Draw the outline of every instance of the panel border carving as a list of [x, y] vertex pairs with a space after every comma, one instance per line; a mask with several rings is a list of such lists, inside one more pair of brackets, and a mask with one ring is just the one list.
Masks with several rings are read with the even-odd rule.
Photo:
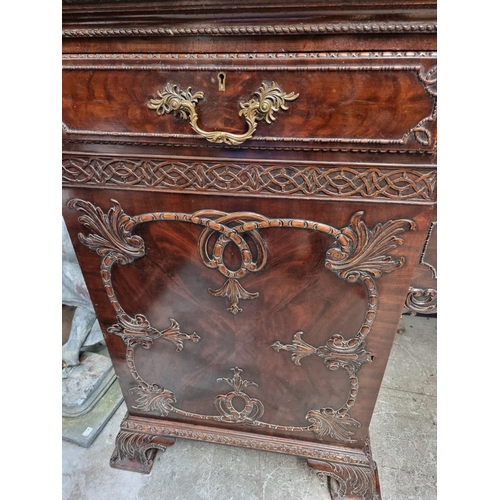
[[[68, 202], [68, 206], [82, 213], [78, 221], [93, 232], [87, 236], [78, 233], [79, 241], [101, 257], [101, 277], [108, 298], [115, 311], [118, 323], [108, 328], [108, 333], [121, 337], [126, 347], [126, 362], [132, 376], [138, 385], [128, 391], [137, 394], [137, 410], [147, 412], [156, 411], [165, 417], [171, 412], [190, 418], [222, 422], [231, 422], [289, 432], [314, 432], [319, 440], [327, 436], [339, 442], [354, 443], [352, 427], [361, 427], [360, 423], [348, 413], [356, 401], [358, 390], [357, 372], [363, 364], [372, 360], [371, 354], [364, 349], [366, 338], [371, 330], [378, 309], [378, 292], [376, 279], [401, 267], [406, 258], [395, 259], [387, 253], [404, 243], [399, 234], [416, 228], [414, 221], [407, 219], [390, 220], [376, 225], [370, 230], [362, 220], [363, 212], [357, 212], [352, 215], [348, 226], [338, 229], [323, 223], [299, 219], [275, 219], [248, 212], [227, 213], [213, 210], [201, 210], [191, 214], [167, 212], [159, 212], [130, 216], [125, 213], [118, 201], [114, 200], [107, 214], [100, 208], [85, 200], [74, 198]], [[333, 334], [324, 346], [315, 348], [301, 340], [302, 331], [296, 334], [292, 346], [276, 342], [271, 346], [275, 351], [286, 350], [292, 352], [292, 360], [300, 366], [300, 359], [311, 354], [319, 355], [331, 371], [342, 367], [349, 375], [351, 388], [345, 404], [337, 410], [327, 407], [308, 411], [306, 418], [310, 426], [283, 426], [258, 420], [264, 414], [264, 406], [261, 401], [246, 394], [242, 389], [255, 383], [240, 378], [241, 369], [235, 366], [233, 379], [223, 378], [234, 389], [230, 393], [217, 395], [213, 401], [220, 415], [203, 415], [182, 410], [174, 406], [176, 398], [173, 392], [154, 383], [149, 383], [139, 375], [135, 362], [135, 350], [138, 345], [149, 350], [155, 338], [162, 338], [175, 343], [178, 352], [183, 349], [183, 340], [199, 341], [199, 335], [182, 333], [177, 322], [171, 318], [171, 327], [162, 331], [153, 328], [145, 316], [137, 313], [133, 319], [124, 311], [118, 301], [111, 282], [111, 269], [114, 264], [125, 265], [146, 254], [144, 240], [131, 232], [136, 225], [157, 221], [179, 221], [198, 225], [203, 228], [198, 239], [198, 253], [205, 266], [216, 269], [227, 278], [227, 282], [236, 282], [241, 290], [245, 291], [238, 281], [248, 273], [262, 271], [266, 262], [267, 248], [258, 230], [269, 228], [292, 228], [316, 231], [332, 237], [334, 241], [326, 253], [324, 267], [348, 283], [361, 283], [367, 291], [367, 310], [362, 324], [354, 337], [346, 340], [341, 334]], [[241, 267], [237, 270], [229, 270], [224, 263], [224, 247], [229, 242], [235, 244], [241, 252]], [[228, 310], [234, 314], [239, 313], [238, 300], [245, 296], [230, 297], [231, 306]], [[243, 234], [249, 235], [254, 241], [258, 253], [255, 260]], [[232, 405], [233, 396], [245, 400], [245, 410], [237, 411]], [[209, 255], [206, 244], [215, 232], [220, 234]]]

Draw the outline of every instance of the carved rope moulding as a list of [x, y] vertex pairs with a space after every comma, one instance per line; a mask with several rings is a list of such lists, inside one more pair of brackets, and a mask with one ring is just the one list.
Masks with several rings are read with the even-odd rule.
[[253, 195], [268, 193], [274, 195], [300, 197], [310, 196], [334, 198], [357, 197], [367, 199], [381, 198], [395, 200], [410, 200], [429, 201], [435, 198], [437, 175], [435, 170], [400, 168], [385, 169], [380, 167], [367, 167], [361, 168], [350, 165], [308, 165], [252, 163], [237, 164], [226, 161], [215, 162], [203, 159], [195, 161], [155, 158], [135, 158], [88, 156], [65, 156], [62, 163], [63, 185], [83, 185], [117, 187], [132, 189], [149, 188], [170, 191], [213, 192]]
[[[171, 412], [190, 418], [250, 425], [290, 432], [314, 432], [319, 440], [327, 436], [339, 442], [353, 443], [354, 429], [362, 425], [348, 414], [356, 400], [359, 388], [357, 372], [366, 363], [374, 358], [365, 348], [366, 340], [375, 320], [379, 301], [376, 280], [402, 266], [405, 258], [394, 259], [388, 252], [404, 243], [400, 234], [416, 227], [412, 220], [400, 219], [377, 224], [370, 230], [362, 220], [363, 212], [357, 212], [352, 215], [348, 226], [340, 229], [322, 223], [300, 219], [275, 219], [248, 212], [228, 213], [212, 210], [202, 210], [191, 214], [167, 212], [158, 212], [132, 216], [127, 215], [115, 199], [107, 213], [90, 202], [73, 198], [67, 205], [80, 211], [79, 221], [92, 232], [86, 236], [80, 233], [78, 237], [81, 242], [101, 257], [101, 276], [104, 288], [116, 315], [117, 323], [108, 328], [108, 332], [121, 337], [126, 347], [126, 363], [137, 385], [129, 391], [137, 396], [135, 409], [167, 416]], [[324, 266], [329, 271], [349, 283], [363, 285], [367, 295], [367, 307], [363, 321], [354, 337], [347, 339], [335, 332], [322, 346], [314, 347], [303, 340], [304, 331], [296, 332], [290, 345], [277, 341], [270, 346], [274, 351], [291, 351], [291, 360], [299, 366], [302, 359], [311, 355], [320, 356], [329, 370], [344, 369], [349, 376], [350, 390], [345, 402], [339, 409], [327, 407], [310, 410], [305, 417], [310, 426], [283, 426], [263, 421], [264, 403], [246, 391], [257, 383], [241, 378], [242, 369], [233, 366], [233, 378], [220, 377], [218, 381], [225, 381], [233, 391], [215, 396], [214, 403], [219, 415], [203, 415], [176, 408], [176, 395], [169, 390], [142, 378], [135, 365], [135, 351], [138, 346], [149, 350], [156, 340], [162, 339], [173, 343], [179, 352], [183, 349], [184, 341], [199, 342], [201, 337], [196, 333], [184, 333], [175, 319], [171, 318], [171, 325], [164, 329], [154, 328], [143, 314], [128, 315], [121, 306], [114, 292], [111, 276], [113, 265], [127, 265], [146, 254], [143, 238], [133, 233], [134, 228], [142, 223], [177, 221], [198, 225], [202, 228], [198, 241], [198, 254], [204, 265], [217, 270], [227, 281], [219, 290], [208, 289], [213, 296], [228, 297], [230, 313], [237, 314], [241, 311], [239, 300], [258, 298], [258, 292], [247, 292], [239, 281], [249, 273], [263, 271], [267, 260], [267, 248], [261, 232], [268, 228], [291, 228], [321, 232], [331, 237], [333, 241], [326, 254]], [[239, 269], [231, 270], [224, 264], [224, 248], [229, 242], [233, 243], [241, 252], [241, 264]], [[236, 410], [232, 403], [234, 397], [242, 398], [246, 404], [243, 410]], [[257, 253], [255, 256], [243, 235], [253, 239]], [[206, 242], [215, 236], [215, 244], [209, 253]]]
[[256, 26], [232, 26], [189, 28], [152, 27], [146, 28], [139, 27], [115, 28], [62, 29], [62, 36], [67, 38], [78, 37], [139, 36], [183, 36], [190, 35], [194, 36], [205, 35], [217, 36], [222, 35], [288, 35], [313, 34], [378, 33], [437, 32], [437, 24], [433, 22], [396, 23], [386, 22], [370, 23], [345, 23], [280, 25]]

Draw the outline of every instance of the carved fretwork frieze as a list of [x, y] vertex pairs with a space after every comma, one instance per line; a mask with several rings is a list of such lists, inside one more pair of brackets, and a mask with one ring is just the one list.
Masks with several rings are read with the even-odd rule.
[[208, 159], [192, 161], [164, 158], [137, 158], [66, 155], [63, 159], [63, 186], [93, 186], [172, 191], [239, 194], [244, 196], [266, 194], [274, 196], [299, 197], [351, 198], [431, 201], [435, 198], [436, 180], [436, 170], [429, 169], [358, 167], [353, 165], [293, 164], [257, 162], [243, 164], [225, 160], [215, 162]]
[[[363, 212], [354, 212], [347, 226], [339, 229], [323, 223], [299, 219], [275, 219], [248, 212], [228, 213], [212, 210], [201, 210], [191, 214], [163, 212], [150, 213], [131, 217], [126, 214], [117, 201], [112, 200], [112, 206], [107, 214], [89, 202], [73, 198], [68, 205], [82, 212], [79, 221], [94, 232], [87, 236], [79, 235], [80, 241], [102, 257], [101, 276], [105, 290], [119, 322], [108, 328], [108, 333], [119, 336], [126, 347], [126, 363], [137, 385], [129, 391], [136, 396], [135, 409], [145, 412], [155, 412], [165, 417], [172, 412], [187, 418], [241, 424], [289, 432], [313, 432], [319, 440], [327, 437], [341, 443], [354, 443], [355, 428], [359, 428], [361, 423], [348, 414], [359, 391], [357, 373], [364, 363], [372, 361], [373, 355], [365, 349], [366, 339], [373, 325], [378, 307], [378, 292], [376, 280], [402, 266], [405, 259], [392, 257], [389, 252], [404, 243], [399, 234], [417, 228], [413, 220], [399, 219], [377, 224], [370, 230], [362, 220]], [[219, 415], [206, 415], [185, 411], [175, 406], [177, 399], [173, 392], [141, 377], [135, 364], [135, 351], [138, 346], [148, 350], [156, 339], [163, 339], [175, 344], [177, 352], [182, 350], [186, 339], [196, 343], [201, 339], [196, 333], [188, 334], [181, 332], [178, 322], [171, 318], [171, 327], [161, 330], [152, 327], [144, 315], [129, 316], [118, 302], [111, 280], [111, 266], [129, 264], [146, 253], [143, 239], [132, 233], [134, 227], [143, 223], [177, 221], [202, 226], [197, 246], [199, 256], [205, 267], [217, 269], [233, 287], [227, 293], [208, 289], [213, 296], [228, 296], [230, 303], [229, 311], [234, 314], [241, 311], [238, 305], [239, 298], [257, 298], [258, 292], [249, 294], [238, 282], [249, 273], [262, 271], [267, 261], [267, 247], [261, 232], [268, 228], [291, 228], [320, 232], [333, 239], [325, 257], [324, 267], [347, 283], [363, 285], [367, 295], [367, 307], [364, 319], [356, 335], [347, 339], [339, 334], [333, 334], [323, 346], [315, 347], [305, 342], [300, 331], [295, 334], [292, 344], [286, 345], [277, 341], [271, 346], [275, 351], [285, 350], [291, 352], [294, 363], [300, 365], [301, 359], [314, 354], [322, 358], [329, 370], [343, 369], [349, 374], [350, 390], [343, 407], [336, 409], [327, 406], [309, 411], [305, 417], [311, 426], [284, 426], [263, 421], [264, 402], [246, 393], [248, 387], [258, 387], [256, 383], [241, 378], [242, 369], [233, 366], [233, 378], [217, 378], [229, 384], [232, 390], [225, 394], [216, 394], [213, 401]], [[241, 252], [241, 263], [239, 269], [230, 269], [224, 262], [224, 250], [230, 242]], [[232, 403], [236, 396], [245, 402], [243, 410], [237, 410]], [[250, 247], [248, 239], [254, 241]]]

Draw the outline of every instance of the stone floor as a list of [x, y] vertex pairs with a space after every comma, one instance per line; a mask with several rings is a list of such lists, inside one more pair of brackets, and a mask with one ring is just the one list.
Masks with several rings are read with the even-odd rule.
[[[330, 500], [326, 486], [305, 463], [304, 459], [267, 452], [241, 449], [187, 440], [177, 440], [176, 444], [157, 456], [151, 474], [145, 475], [109, 468], [109, 459], [114, 447], [114, 440], [126, 410], [123, 404], [90, 447], [84, 448], [63, 440], [63, 500], [153, 500]], [[378, 465], [383, 500], [436, 500], [436, 317], [405, 317], [398, 332], [381, 389], [371, 426], [371, 438], [373, 455]]]

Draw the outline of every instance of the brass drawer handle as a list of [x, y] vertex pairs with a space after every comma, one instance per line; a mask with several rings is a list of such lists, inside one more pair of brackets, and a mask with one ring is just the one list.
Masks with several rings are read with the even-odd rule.
[[198, 125], [198, 116], [196, 112], [196, 106], [199, 100], [203, 99], [204, 93], [200, 91], [192, 93], [189, 86], [186, 91], [179, 89], [177, 85], [168, 83], [163, 91], [158, 91], [159, 99], [149, 99], [148, 108], [155, 110], [158, 115], [172, 112], [176, 116], [189, 121], [194, 131], [212, 143], [223, 143], [231, 145], [238, 145], [251, 138], [257, 127], [259, 121], [265, 120], [269, 124], [276, 120], [274, 113], [280, 110], [289, 110], [285, 102], [295, 100], [300, 95], [293, 92], [285, 94], [274, 81], [269, 88], [264, 81], [255, 93], [257, 98], [240, 104], [239, 116], [244, 116], [249, 129], [243, 134], [237, 134], [221, 131], [204, 131]]

